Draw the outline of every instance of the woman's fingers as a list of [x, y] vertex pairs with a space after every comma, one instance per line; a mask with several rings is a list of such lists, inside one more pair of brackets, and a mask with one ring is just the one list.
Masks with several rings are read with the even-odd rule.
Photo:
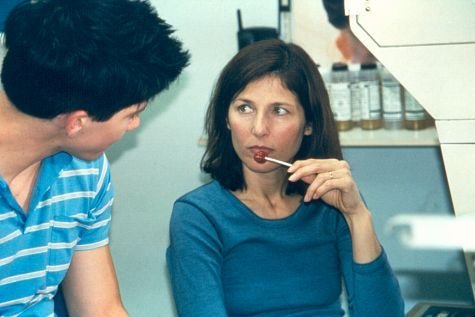
[[288, 180], [294, 182], [299, 180], [303, 181], [309, 185], [304, 196], [304, 201], [309, 202], [317, 199], [321, 199], [330, 205], [336, 208], [345, 214], [352, 214], [357, 212], [358, 208], [362, 203], [357, 186], [352, 176], [349, 164], [345, 160], [329, 159], [309, 159], [295, 162], [287, 171], [291, 174]]
[[287, 170], [291, 174], [288, 180], [293, 182], [301, 180], [309, 184], [313, 182], [315, 178], [319, 175], [324, 175], [326, 174], [330, 176], [329, 172], [340, 170], [346, 170], [350, 173], [350, 169], [348, 164], [346, 161], [333, 159], [325, 159], [321, 160], [317, 159], [309, 159], [307, 160], [297, 161]]
[[349, 191], [352, 183], [352, 179], [349, 175], [346, 170], [335, 170], [318, 174], [315, 178], [313, 182], [309, 184], [304, 200], [309, 201], [313, 199], [318, 199], [320, 198], [329, 192], [335, 190], [339, 191], [343, 193]]

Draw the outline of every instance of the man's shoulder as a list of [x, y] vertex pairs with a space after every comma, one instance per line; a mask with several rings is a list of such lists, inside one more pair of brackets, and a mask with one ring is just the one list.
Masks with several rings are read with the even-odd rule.
[[95, 160], [87, 161], [75, 157], [63, 152], [54, 155], [44, 160], [41, 175], [41, 181], [44, 186], [51, 185], [54, 181], [53, 192], [59, 194], [55, 191], [62, 191], [66, 192], [71, 191], [89, 191], [93, 192], [106, 191], [110, 191], [110, 174], [109, 163], [105, 155], [102, 155]]
[[[109, 162], [105, 154], [100, 155], [99, 157], [94, 160], [83, 160], [77, 157], [62, 153], [58, 153], [53, 159], [51, 164], [57, 165], [61, 167], [60, 173], [63, 177], [70, 174], [82, 175], [84, 176], [88, 175], [92, 176], [95, 175], [104, 177], [104, 175], [110, 173]], [[69, 155], [69, 159], [67, 158]]]
[[97, 167], [99, 168], [108, 167], [109, 163], [105, 154], [101, 154], [100, 156], [93, 160], [83, 160], [66, 152], [58, 152], [48, 157], [43, 160], [43, 164], [59, 166], [63, 166], [66, 168], [90, 168]]
[[103, 154], [94, 160], [90, 160], [90, 161], [83, 160], [74, 156], [72, 156], [71, 165], [75, 167], [84, 168], [90, 168], [94, 167], [101, 168], [107, 167], [109, 166], [109, 162], [105, 154]]

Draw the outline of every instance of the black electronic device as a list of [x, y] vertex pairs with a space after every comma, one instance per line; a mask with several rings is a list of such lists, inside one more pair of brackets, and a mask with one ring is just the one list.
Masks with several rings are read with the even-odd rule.
[[237, 32], [238, 40], [238, 44], [239, 50], [246, 46], [253, 43], [261, 40], [270, 39], [274, 39], [279, 38], [279, 34], [277, 28], [267, 27], [251, 27], [243, 28], [241, 14], [240, 10], [237, 10], [238, 26], [238, 34]]
[[405, 317], [475, 317], [475, 306], [469, 305], [471, 306], [463, 305], [452, 304], [432, 303], [417, 303]]

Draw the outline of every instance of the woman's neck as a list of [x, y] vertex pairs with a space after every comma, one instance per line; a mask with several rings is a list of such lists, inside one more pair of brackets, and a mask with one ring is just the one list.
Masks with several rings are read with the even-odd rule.
[[285, 218], [294, 212], [301, 203], [302, 196], [297, 194], [291, 195], [286, 195], [286, 188], [288, 183], [286, 170], [279, 170], [269, 173], [256, 173], [249, 171], [244, 171], [244, 177], [246, 185], [246, 189], [233, 192], [236, 197], [257, 215], [263, 218], [270, 219], [274, 219]]

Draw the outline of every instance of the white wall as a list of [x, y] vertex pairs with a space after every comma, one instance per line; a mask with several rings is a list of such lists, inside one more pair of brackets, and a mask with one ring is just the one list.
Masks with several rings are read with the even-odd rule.
[[262, 26], [277, 27], [277, 0], [152, 0], [160, 16], [177, 29], [176, 36], [182, 40], [192, 55], [191, 64], [175, 84], [166, 92], [153, 101], [142, 115], [142, 126], [112, 147], [107, 153], [111, 163], [117, 196], [114, 207], [111, 244], [124, 302], [132, 316], [173, 316], [173, 308], [165, 264], [165, 253], [168, 242], [168, 225], [173, 202], [179, 196], [201, 184], [199, 164], [204, 148], [197, 145], [202, 132], [204, 115], [213, 85], [222, 67], [237, 51], [237, 24], [236, 11], [240, 7], [244, 26]]

